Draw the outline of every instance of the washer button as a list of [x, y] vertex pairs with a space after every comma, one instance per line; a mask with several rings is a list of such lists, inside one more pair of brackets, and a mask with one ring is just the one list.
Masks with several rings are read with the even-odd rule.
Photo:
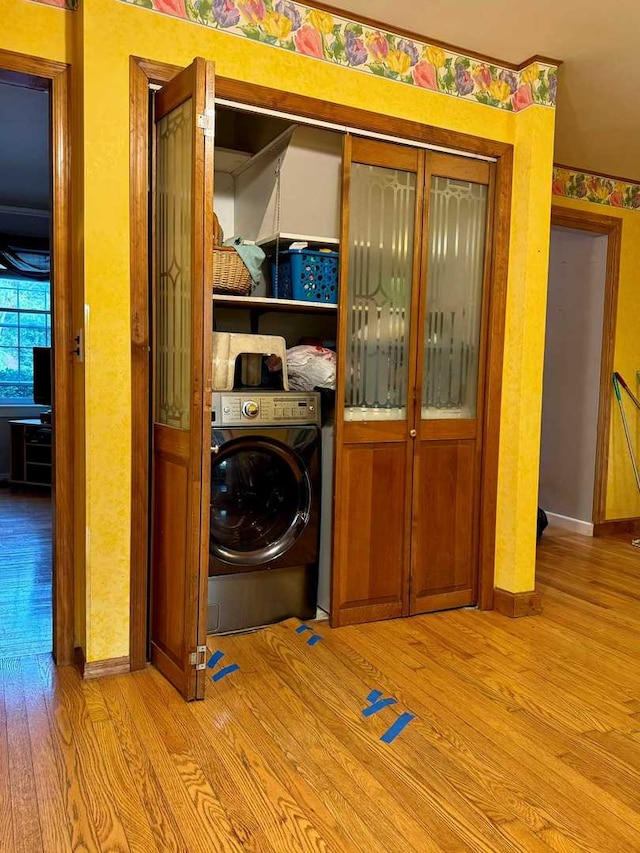
[[242, 407], [242, 412], [246, 417], [251, 418], [255, 418], [259, 413], [259, 405], [255, 401], [249, 400], [244, 403]]

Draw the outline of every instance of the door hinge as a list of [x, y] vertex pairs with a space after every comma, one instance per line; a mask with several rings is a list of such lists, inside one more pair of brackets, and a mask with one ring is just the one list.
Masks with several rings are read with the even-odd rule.
[[197, 115], [197, 127], [203, 129], [205, 137], [213, 137], [215, 133], [215, 115], [213, 109], [206, 109], [204, 113]]
[[198, 671], [206, 669], [206, 661], [207, 649], [206, 644], [202, 646], [198, 646], [196, 651], [190, 653], [189, 660], [190, 665], [195, 667]]

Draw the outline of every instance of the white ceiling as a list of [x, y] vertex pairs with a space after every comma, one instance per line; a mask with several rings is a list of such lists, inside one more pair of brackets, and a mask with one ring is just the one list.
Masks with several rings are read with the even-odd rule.
[[555, 161], [596, 172], [612, 174], [640, 181], [640, 160], [638, 150], [640, 138], [640, 76], [635, 65], [640, 29], [640, 2], [636, 0], [544, 0], [514, 4], [512, 0], [389, 0], [337, 0], [348, 16], [366, 16], [386, 23], [390, 29], [401, 28], [466, 49], [518, 64], [536, 54], [564, 61], [559, 76]]

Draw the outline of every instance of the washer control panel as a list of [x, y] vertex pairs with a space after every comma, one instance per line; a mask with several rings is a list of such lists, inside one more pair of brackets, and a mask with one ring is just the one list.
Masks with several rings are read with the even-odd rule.
[[297, 425], [312, 424], [320, 425], [320, 395], [316, 392], [286, 392], [282, 391], [272, 392], [257, 389], [231, 392], [213, 392], [212, 397], [212, 424], [222, 427], [255, 424], [268, 425], [285, 424]]

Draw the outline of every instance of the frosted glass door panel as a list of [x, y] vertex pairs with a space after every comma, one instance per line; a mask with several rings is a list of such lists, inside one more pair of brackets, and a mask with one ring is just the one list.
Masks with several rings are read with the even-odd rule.
[[488, 188], [484, 185], [434, 175], [430, 191], [427, 298], [424, 333], [424, 358], [422, 388], [422, 419], [476, 418], [478, 376]]
[[192, 161], [192, 100], [188, 99], [157, 122], [157, 266], [156, 309], [156, 403], [155, 422], [184, 430], [189, 429], [190, 412], [191, 314], [191, 273]]
[[358, 421], [383, 419], [401, 420], [406, 418], [410, 312], [413, 271], [413, 250], [416, 190], [416, 175], [410, 172], [357, 163], [352, 163], [349, 232], [349, 265], [347, 330], [345, 419]]

